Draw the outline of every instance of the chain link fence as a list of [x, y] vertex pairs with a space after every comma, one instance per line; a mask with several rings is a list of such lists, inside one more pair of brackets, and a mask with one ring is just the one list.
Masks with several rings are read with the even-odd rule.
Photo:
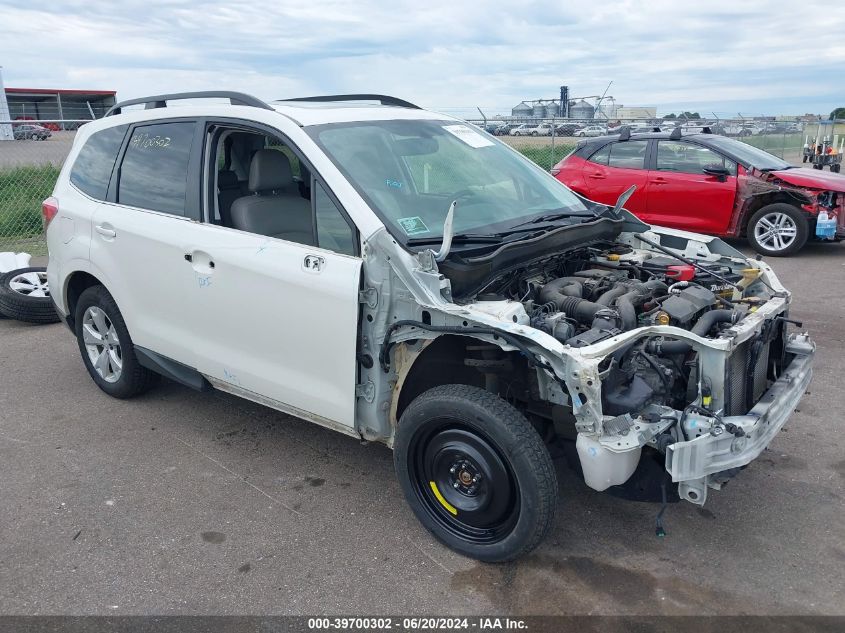
[[62, 120], [40, 121], [17, 120], [13, 121], [0, 121], [0, 251], [28, 252], [34, 255], [46, 255], [46, 245], [43, 234], [41, 204], [44, 199], [50, 196], [62, 164], [70, 151], [77, 128], [85, 121], [77, 120]]
[[[71, 149], [75, 131], [85, 120], [68, 120], [36, 121], [0, 121], [0, 251], [22, 251], [37, 255], [46, 254], [41, 217], [41, 202], [50, 195], [62, 164]], [[748, 119], [689, 121], [654, 119], [626, 121], [632, 133], [652, 131], [656, 128], [667, 132], [679, 125], [686, 133], [699, 132], [705, 124], [714, 133], [732, 137], [770, 152], [795, 165], [802, 165], [805, 146], [813, 144], [815, 137], [826, 138], [833, 151], [841, 153], [845, 137], [845, 122]], [[496, 120], [474, 121], [478, 126], [497, 136], [546, 170], [550, 170], [585, 138], [613, 133], [619, 130], [618, 121], [553, 119]]]

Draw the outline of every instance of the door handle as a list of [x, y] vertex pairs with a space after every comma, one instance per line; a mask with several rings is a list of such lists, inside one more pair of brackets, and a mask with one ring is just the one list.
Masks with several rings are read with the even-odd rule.
[[664, 178], [660, 177], [656, 177], [651, 180], [652, 183], [660, 184], [664, 184], [668, 183], [668, 180]]
[[595, 172], [597, 173], [589, 174], [588, 177], [595, 179], [604, 179], [607, 177], [599, 172]]
[[112, 238], [116, 237], [116, 233], [114, 230], [103, 225], [95, 225], [95, 229], [98, 233], [104, 237], [108, 238]]

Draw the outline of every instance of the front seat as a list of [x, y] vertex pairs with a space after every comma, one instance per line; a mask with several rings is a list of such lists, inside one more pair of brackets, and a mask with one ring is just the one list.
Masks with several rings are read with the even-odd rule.
[[312, 217], [311, 203], [300, 195], [298, 187], [293, 178], [290, 162], [284, 153], [271, 149], [263, 149], [256, 152], [251, 160], [248, 181], [248, 188], [251, 194], [237, 199], [232, 203], [231, 210], [232, 227], [240, 230], [308, 245], [315, 245]]

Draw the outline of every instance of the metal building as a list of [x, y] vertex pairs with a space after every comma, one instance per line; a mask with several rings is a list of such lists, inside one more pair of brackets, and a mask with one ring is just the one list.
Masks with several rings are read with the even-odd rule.
[[[5, 88], [5, 95], [11, 120], [90, 120], [102, 117], [115, 102], [116, 91], [27, 88]], [[48, 124], [58, 130], [77, 126], [60, 124]]]

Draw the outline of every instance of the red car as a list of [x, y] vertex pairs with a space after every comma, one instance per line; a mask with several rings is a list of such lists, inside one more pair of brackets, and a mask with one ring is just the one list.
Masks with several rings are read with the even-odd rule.
[[798, 168], [762, 150], [736, 140], [708, 133], [681, 134], [676, 130], [671, 133], [620, 134], [581, 141], [573, 151], [553, 168], [552, 174], [574, 191], [594, 201], [612, 205], [623, 191], [633, 184], [638, 187], [625, 207], [647, 223], [724, 237], [746, 237], [755, 250], [766, 255], [780, 256], [795, 253], [810, 239], [845, 240], [845, 175]]

